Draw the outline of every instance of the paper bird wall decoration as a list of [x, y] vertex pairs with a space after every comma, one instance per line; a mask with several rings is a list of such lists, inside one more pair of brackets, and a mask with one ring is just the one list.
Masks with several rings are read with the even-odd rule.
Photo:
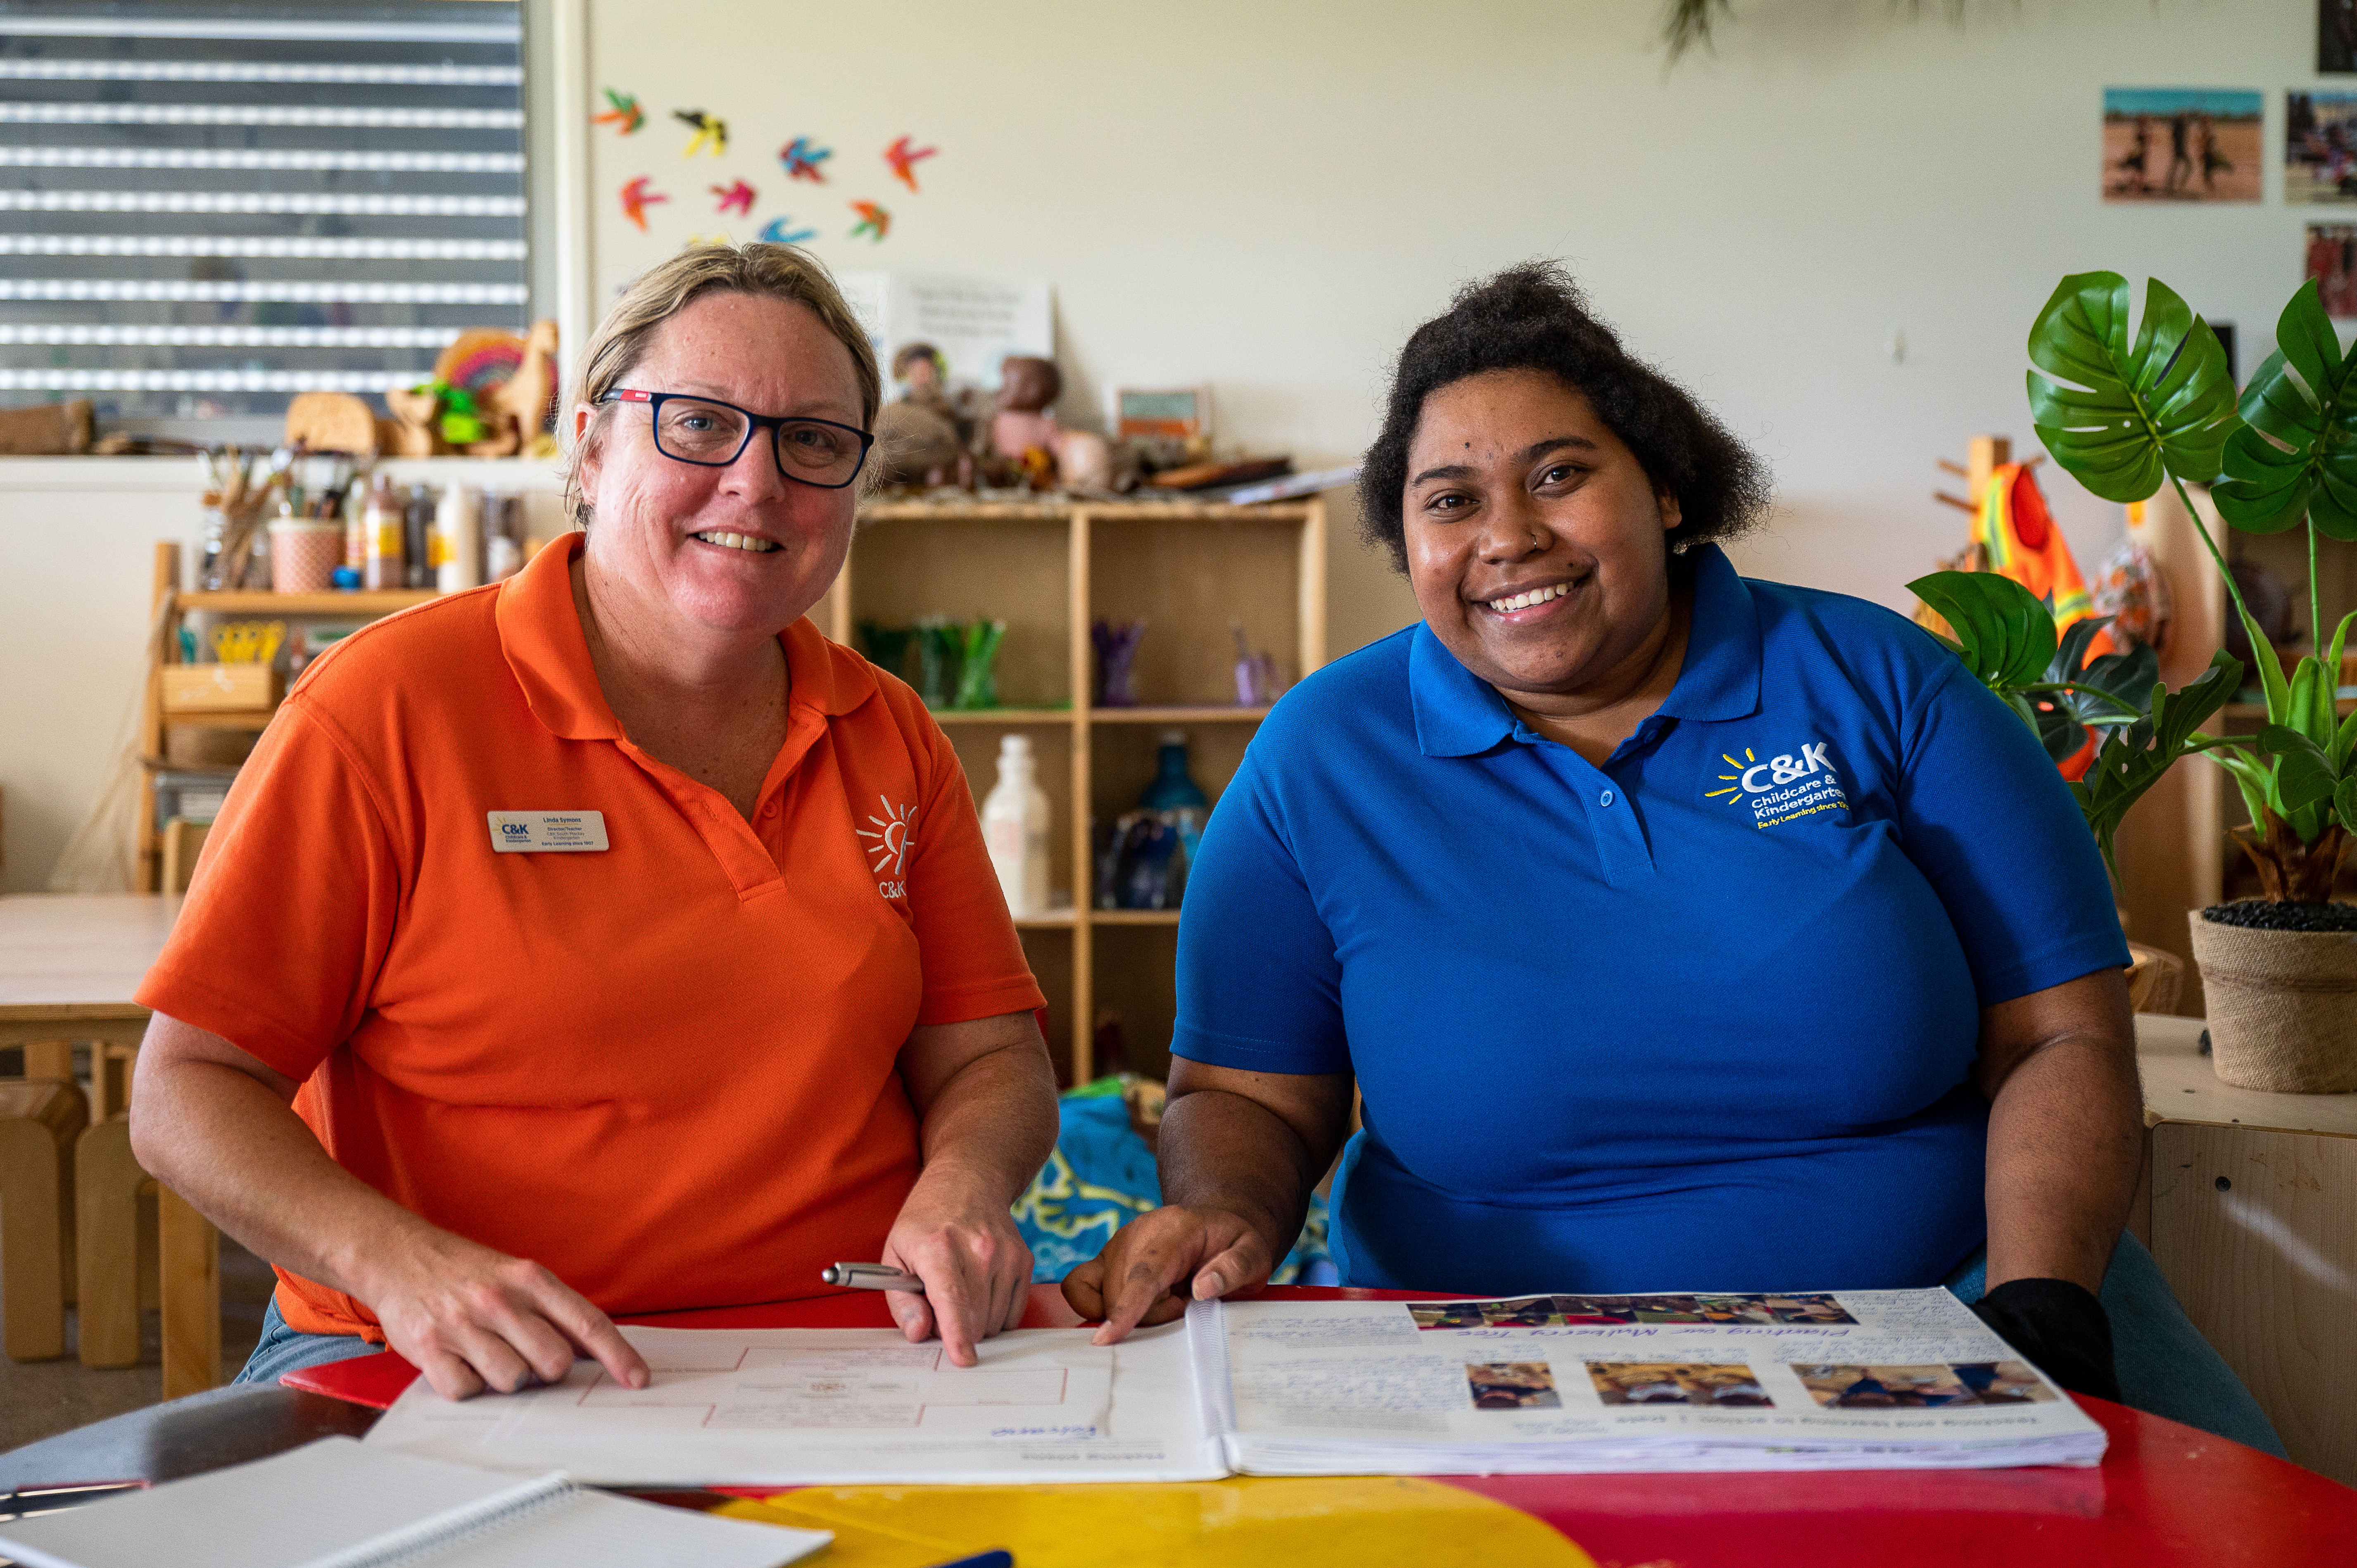
[[739, 177], [728, 186], [715, 185], [708, 187], [709, 191], [718, 199], [716, 210], [725, 213], [734, 207], [739, 216], [749, 219], [751, 206], [757, 196], [755, 188]]
[[799, 244], [817, 237], [817, 229], [806, 227], [796, 229], [791, 227], [793, 221], [790, 216], [781, 216], [771, 220], [760, 232], [759, 238], [763, 242], [783, 244]]
[[936, 156], [940, 150], [936, 147], [911, 148], [911, 137], [902, 134], [888, 147], [883, 156], [894, 173], [913, 194], [920, 189], [912, 167], [918, 161]]
[[644, 210], [649, 205], [670, 200], [668, 197], [650, 189], [651, 177], [640, 176], [621, 188], [620, 199], [626, 217], [643, 232], [649, 230]]
[[860, 216], [861, 221], [851, 230], [848, 238], [856, 239], [866, 234], [873, 242], [880, 242], [888, 232], [892, 217], [888, 210], [871, 201], [855, 200], [849, 204]]
[[695, 134], [683, 152], [683, 156], [694, 156], [700, 151], [708, 151], [716, 156], [726, 154], [727, 143], [726, 121], [699, 110], [674, 110], [672, 117], [694, 128]]
[[809, 137], [799, 136], [780, 150], [779, 157], [791, 178], [804, 178], [819, 183], [824, 183], [824, 174], [820, 165], [832, 156], [832, 149], [814, 146]]
[[643, 127], [645, 117], [644, 113], [634, 96], [619, 92], [610, 87], [603, 89], [603, 95], [611, 106], [608, 111], [593, 116], [593, 124], [613, 124], [621, 135], [634, 134]]

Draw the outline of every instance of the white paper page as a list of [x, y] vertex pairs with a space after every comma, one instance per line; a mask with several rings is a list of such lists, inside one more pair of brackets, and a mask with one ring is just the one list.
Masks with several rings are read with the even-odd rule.
[[585, 1490], [574, 1490], [560, 1502], [511, 1529], [487, 1531], [446, 1551], [417, 1560], [417, 1568], [578, 1568], [590, 1563], [632, 1568], [775, 1568], [812, 1554], [833, 1542], [832, 1532], [777, 1527], [712, 1516]]
[[[1414, 1469], [1442, 1448], [1508, 1455], [1519, 1449], [1547, 1450], [1544, 1468], [1575, 1467], [1576, 1449], [1614, 1456], [1615, 1467], [1724, 1467], [1771, 1448], [1799, 1467], [1813, 1449], [1888, 1450], [1893, 1462], [2089, 1462], [2102, 1452], [2102, 1431], [1944, 1290], [1779, 1296], [1548, 1297], [1438, 1304], [1228, 1302], [1220, 1307], [1229, 1364], [1236, 1467], [1266, 1471], [1279, 1455], [1351, 1450], [1374, 1468]], [[1620, 1462], [1652, 1452], [1660, 1466]], [[1626, 1299], [1663, 1304], [1632, 1311]], [[1396, 1447], [1396, 1466], [1378, 1463]]]
[[468, 1402], [463, 1420], [420, 1382], [412, 1386], [369, 1435], [369, 1444], [524, 1471], [558, 1467], [587, 1482], [619, 1485], [784, 1485], [821, 1482], [933, 1482], [1202, 1478], [1222, 1473], [1196, 1421], [1184, 1337], [1176, 1325], [1109, 1349], [1089, 1345], [1089, 1330], [1019, 1330], [982, 1343], [978, 1368], [953, 1368], [937, 1340], [912, 1346], [895, 1330], [688, 1330], [624, 1327], [655, 1374], [649, 1389], [630, 1391], [585, 1360], [559, 1385]]
[[288, 1568], [516, 1487], [518, 1477], [392, 1453], [375, 1453], [349, 1438], [329, 1438], [268, 1458], [156, 1487], [143, 1492], [0, 1526], [0, 1551], [31, 1563], [48, 1561], [106, 1568], [171, 1564], [173, 1568]]
[[[443, 1533], [436, 1522], [533, 1489], [515, 1476], [368, 1446], [337, 1436], [267, 1459], [163, 1485], [142, 1492], [0, 1527], [0, 1550], [36, 1568], [287, 1568], [330, 1560], [371, 1561], [373, 1544], [405, 1535], [426, 1541]], [[543, 1565], [675, 1565], [679, 1568], [771, 1568], [812, 1553], [833, 1539], [827, 1532], [769, 1528], [571, 1488], [553, 1483], [495, 1520], [402, 1563], [441, 1568], [539, 1568]]]

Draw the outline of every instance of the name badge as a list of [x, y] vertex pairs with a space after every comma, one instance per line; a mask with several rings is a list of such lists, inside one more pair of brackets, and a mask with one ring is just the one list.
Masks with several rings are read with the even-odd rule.
[[488, 817], [492, 845], [496, 853], [580, 853], [607, 851], [609, 846], [601, 812], [593, 811], [490, 811]]

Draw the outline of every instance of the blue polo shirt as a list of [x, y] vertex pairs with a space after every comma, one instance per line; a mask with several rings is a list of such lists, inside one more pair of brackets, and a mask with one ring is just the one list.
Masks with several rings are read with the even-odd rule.
[[1972, 1082], [1980, 1008], [2128, 961], [2102, 861], [2066, 787], [2029, 730], [1934, 639], [1889, 610], [1844, 596], [1740, 578], [1716, 546], [1683, 557], [1695, 586], [1694, 623], [1680, 677], [1663, 704], [1599, 768], [1530, 729], [1420, 623], [1321, 670], [1281, 700], [1206, 827], [1183, 906], [1174, 1053], [1203, 1063], [1280, 1074], [1356, 1073], [1365, 1112], [1333, 1187], [1331, 1247], [1345, 1284], [1484, 1293], [1906, 1288], [1937, 1283], [1983, 1240], [1986, 1105]]

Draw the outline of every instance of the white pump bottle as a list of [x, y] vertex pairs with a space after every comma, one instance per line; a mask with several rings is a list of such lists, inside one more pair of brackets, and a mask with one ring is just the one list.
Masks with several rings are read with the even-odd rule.
[[997, 766], [997, 781], [984, 801], [981, 816], [986, 848], [1012, 914], [1020, 918], [1045, 914], [1049, 907], [1050, 807], [1047, 797], [1036, 781], [1031, 739], [1024, 735], [1008, 735], [1003, 738]]

